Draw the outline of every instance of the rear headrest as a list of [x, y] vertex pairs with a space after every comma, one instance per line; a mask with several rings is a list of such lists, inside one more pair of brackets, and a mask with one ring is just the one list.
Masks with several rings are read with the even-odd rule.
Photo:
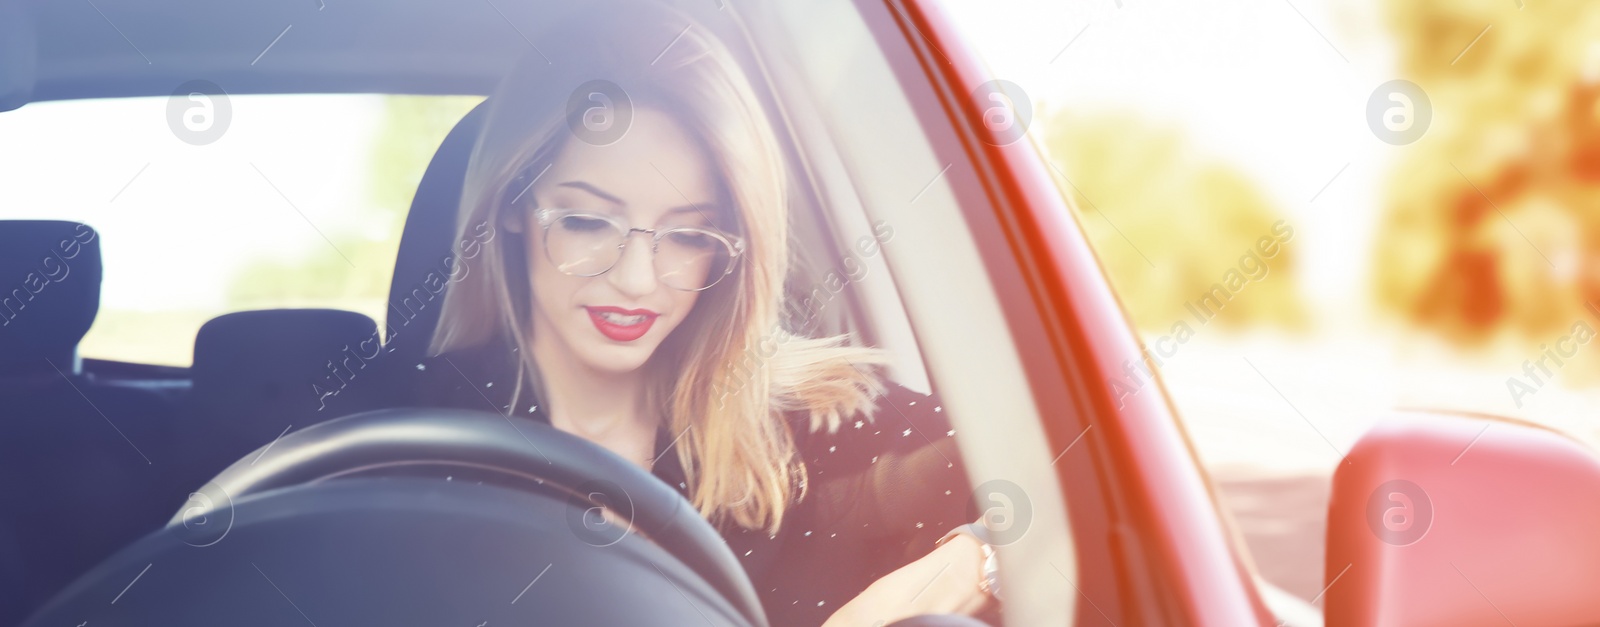
[[197, 333], [191, 370], [194, 398], [203, 406], [225, 405], [243, 413], [264, 410], [302, 415], [318, 411], [335, 402], [337, 397], [366, 370], [365, 363], [380, 352], [376, 323], [369, 317], [355, 312], [327, 309], [278, 309], [231, 313], [209, 320]]
[[389, 351], [401, 362], [422, 358], [438, 322], [444, 288], [433, 289], [449, 283], [450, 268], [444, 260], [455, 256], [456, 219], [467, 165], [487, 110], [487, 99], [463, 117], [441, 143], [422, 178], [410, 209], [402, 235], [390, 290], [386, 324]]
[[52, 363], [64, 372], [74, 372], [76, 368], [76, 347], [93, 323], [98, 312], [102, 273], [98, 236], [94, 229], [82, 223], [50, 220], [0, 220], [0, 374], [50, 373]]

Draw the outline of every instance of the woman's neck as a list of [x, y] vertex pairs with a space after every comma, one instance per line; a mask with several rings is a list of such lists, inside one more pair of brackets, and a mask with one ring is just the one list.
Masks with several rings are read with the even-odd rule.
[[660, 423], [659, 414], [647, 408], [645, 369], [622, 373], [598, 371], [586, 366], [569, 354], [558, 341], [541, 342], [536, 334], [532, 342], [532, 353], [543, 384], [551, 425], [599, 444], [648, 469], [654, 453], [655, 435]]

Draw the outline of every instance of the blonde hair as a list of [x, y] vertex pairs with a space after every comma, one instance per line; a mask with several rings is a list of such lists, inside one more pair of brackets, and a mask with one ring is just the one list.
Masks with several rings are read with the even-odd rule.
[[[693, 311], [650, 357], [647, 396], [651, 407], [664, 407], [693, 505], [708, 520], [776, 533], [788, 508], [805, 496], [806, 471], [784, 413], [808, 412], [810, 430], [836, 431], [844, 419], [859, 412], [872, 419], [877, 367], [886, 362], [881, 350], [849, 344], [849, 337], [800, 338], [782, 327], [783, 284], [789, 267], [787, 172], [776, 136], [751, 83], [724, 45], [688, 17], [654, 3], [629, 3], [625, 19], [605, 19], [603, 10], [558, 24], [551, 32], [585, 45], [522, 59], [502, 81], [488, 102], [487, 118], [468, 166], [458, 217], [458, 236], [482, 224], [499, 225], [512, 196], [511, 181], [527, 167], [539, 173], [570, 139], [565, 110], [568, 95], [579, 85], [598, 78], [615, 82], [637, 107], [665, 111], [699, 140], [717, 171], [747, 250], [734, 274], [700, 295]], [[472, 347], [505, 337], [521, 348], [531, 346], [531, 297], [523, 246], [507, 242], [484, 246], [485, 263], [447, 290], [430, 354]], [[525, 379], [545, 398], [531, 350], [520, 350], [514, 407]]]

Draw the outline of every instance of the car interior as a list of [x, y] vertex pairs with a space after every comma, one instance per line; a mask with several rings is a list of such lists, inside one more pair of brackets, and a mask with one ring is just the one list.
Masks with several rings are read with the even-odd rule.
[[[88, 494], [80, 512], [14, 512], [6, 524], [21, 537], [44, 538], [58, 515], [95, 529], [103, 543], [85, 546], [69, 540], [84, 535], [84, 528], [54, 528], [62, 542], [23, 543], [37, 549], [72, 544], [79, 552], [69, 558], [54, 552], [23, 555], [19, 571], [40, 574], [46, 566], [57, 570], [53, 577], [28, 576], [35, 604], [123, 546], [163, 524], [191, 489], [293, 429], [382, 405], [386, 365], [417, 360], [423, 355], [439, 310], [423, 287], [425, 273], [436, 271], [437, 260], [451, 254], [456, 207], [468, 155], [483, 112], [480, 104], [447, 137], [425, 175], [408, 217], [391, 289], [391, 302], [404, 310], [378, 356], [351, 361], [351, 349], [380, 337], [376, 322], [359, 313], [322, 309], [289, 309], [236, 312], [211, 319], [198, 332], [186, 390], [177, 394], [143, 389], [141, 379], [97, 377], [80, 366], [75, 345], [93, 321], [98, 297], [98, 241], [86, 244], [71, 266], [82, 274], [62, 283], [78, 290], [74, 299], [37, 299], [60, 311], [27, 311], [29, 300], [17, 301], [20, 324], [5, 335], [19, 350], [7, 351], [8, 397], [29, 426], [47, 432], [64, 420], [87, 422], [103, 409], [113, 425], [127, 425], [141, 441], [160, 444], [162, 457], [184, 459], [182, 466], [151, 474], [150, 482], [131, 487], [126, 480], [141, 474], [129, 464], [148, 463], [137, 449], [97, 428], [78, 429], [98, 441], [41, 444], [33, 432], [13, 432], [4, 440], [44, 452], [80, 451], [121, 465], [48, 475], [70, 480], [66, 485], [32, 485], [46, 494], [80, 494], [84, 480], [116, 493], [117, 499]], [[38, 267], [42, 243], [69, 241], [84, 224], [62, 221], [0, 221], [0, 231], [13, 254], [4, 267], [14, 273]], [[32, 456], [6, 455], [6, 462], [18, 464], [8, 477], [47, 467]], [[818, 326], [839, 329], [843, 315], [832, 315]], [[329, 376], [338, 363], [350, 380]], [[795, 283], [816, 283], [807, 277], [797, 274]], [[336, 394], [306, 393], [323, 387]], [[169, 389], [164, 379], [154, 386]]]
[[[18, 503], [37, 504], [32, 508], [8, 508], [0, 518], [0, 554], [6, 555], [3, 587], [21, 593], [7, 596], [2, 619], [16, 620], [22, 610], [38, 602], [114, 551], [161, 524], [183, 501], [183, 494], [168, 488], [166, 477], [133, 442], [171, 442], [173, 398], [86, 373], [77, 360], [76, 346], [93, 321], [99, 304], [100, 264], [98, 241], [90, 240], [68, 259], [57, 258], [59, 242], [73, 242], [80, 224], [60, 221], [0, 221], [0, 272], [17, 287], [5, 293], [6, 323], [0, 330], [0, 404], [7, 415], [0, 441], [0, 487]], [[29, 272], [40, 272], [41, 263], [55, 267], [59, 280], [41, 288], [20, 283]], [[30, 303], [35, 288], [53, 292]]]
[[[275, 624], [315, 614], [322, 623], [460, 624], [468, 614], [491, 625], [535, 615], [565, 624], [763, 623], [759, 602], [715, 533], [670, 490], [593, 445], [550, 428], [532, 436], [553, 459], [537, 465], [499, 417], [392, 407], [394, 374], [423, 358], [440, 311], [426, 278], [450, 254], [463, 177], [485, 110], [482, 103], [454, 125], [429, 162], [406, 217], [388, 293], [388, 321], [338, 309], [288, 308], [233, 312], [209, 320], [195, 334], [192, 366], [184, 368], [81, 357], [77, 347], [99, 312], [102, 265], [113, 266], [93, 225], [69, 220], [0, 220], [0, 491], [24, 506], [0, 510], [0, 591], [0, 624], [188, 623]], [[981, 297], [962, 321], [938, 314], [951, 286], [991, 292], [956, 186], [966, 166], [944, 169], [904, 93], [891, 100], [905, 115], [869, 130], [839, 87], [862, 82], [882, 91], [895, 85], [892, 60], [865, 53], [875, 36], [850, 3], [831, 3], [819, 14], [854, 18], [838, 22], [803, 18], [799, 7], [752, 8], [742, 23], [703, 7], [687, 10], [744, 46], [789, 132], [797, 258], [786, 288], [796, 302], [821, 283], [874, 221], [891, 222], [897, 235], [881, 254], [859, 260], [874, 279], [852, 285], [805, 330], [818, 335], [844, 333], [896, 352], [891, 377], [914, 390], [929, 391], [931, 380], [986, 382], [943, 388], [974, 474], [1009, 477], [1030, 487], [1040, 528], [1004, 567], [1018, 598], [1054, 596], [1056, 572], [1073, 572], [1074, 556], [1034, 409], [996, 302]], [[395, 36], [365, 38], [356, 52], [334, 32], [306, 23], [308, 45], [283, 51], [302, 69], [237, 80], [257, 93], [397, 91], [482, 94], [522, 42], [493, 12], [462, 19], [445, 3], [417, 2], [385, 25], [468, 46], [443, 62], [422, 61]], [[636, 503], [632, 523], [642, 534], [603, 552], [574, 539], [564, 522], [586, 505], [572, 495], [593, 480], [622, 486]], [[79, 28], [87, 7], [38, 6], [31, 15], [45, 60], [127, 55], [120, 40], [67, 50], [44, 35]], [[66, 78], [38, 70], [34, 100], [135, 96], [140, 88], [98, 87], [93, 77]], [[528, 581], [544, 563], [572, 566], [512, 604], [483, 581]], [[415, 69], [396, 75], [362, 68], [359, 59], [387, 52], [411, 59]], [[1019, 622], [1073, 615], [1073, 602], [1016, 605]], [[277, 601], [287, 580], [299, 589], [338, 588], [339, 599]], [[578, 603], [599, 589], [628, 589], [629, 604]], [[196, 53], [171, 43], [149, 53], [163, 61]], [[434, 600], [384, 604], [424, 588]], [[473, 35], [493, 27], [508, 35], [488, 44]], [[140, 15], [126, 29], [165, 32]], [[226, 31], [205, 34], [205, 46], [218, 46]], [[762, 53], [754, 41], [791, 42]], [[541, 549], [537, 559], [522, 550], [532, 539]]]
[[[176, 394], [168, 378], [147, 382], [134, 377], [99, 377], [79, 363], [75, 347], [94, 319], [99, 287], [99, 242], [91, 240], [70, 263], [74, 275], [58, 283], [77, 292], [38, 299], [34, 311], [26, 293], [16, 293], [14, 325], [5, 326], [5, 402], [17, 419], [7, 422], [6, 478], [30, 477], [26, 488], [59, 509], [6, 512], [4, 526], [15, 539], [5, 544], [21, 558], [11, 563], [30, 595], [8, 615], [14, 620], [123, 547], [157, 529], [184, 506], [186, 496], [229, 467], [296, 428], [383, 406], [385, 367], [422, 357], [440, 308], [433, 303], [409, 304], [377, 358], [350, 360], [351, 349], [380, 336], [375, 321], [354, 312], [320, 309], [259, 310], [222, 315], [206, 323], [196, 335], [194, 360]], [[467, 160], [481, 117], [481, 104], [452, 130], [428, 168], [408, 216], [389, 300], [397, 305], [433, 294], [417, 290], [442, 257], [451, 254], [456, 208]], [[35, 271], [59, 241], [70, 241], [83, 224], [63, 221], [0, 221], [6, 276]], [[437, 537], [441, 532], [437, 502], [420, 509], [421, 521], [392, 528], [396, 538]], [[183, 461], [157, 472], [130, 442], [137, 439], [163, 459]], [[598, 576], [616, 574], [597, 554], [583, 556]], [[654, 493], [664, 503], [676, 495], [633, 486], [632, 498]], [[461, 534], [483, 549], [494, 546], [482, 533]], [[356, 375], [345, 381], [330, 375], [332, 363]], [[461, 563], [486, 568], [492, 560], [481, 554]], [[461, 453], [464, 461], [493, 459], [491, 453]], [[324, 395], [310, 391], [347, 384], [338, 394]], [[181, 551], [194, 534], [163, 547]], [[516, 519], [524, 514], [511, 507], [498, 515]], [[384, 570], [364, 558], [361, 572]], [[330, 544], [361, 546], [329, 536], [321, 537]], [[119, 431], [104, 429], [90, 421], [110, 421]], [[521, 443], [517, 436], [498, 433], [504, 443]], [[315, 524], [308, 514], [295, 517], [300, 525]], [[217, 500], [246, 497], [242, 488]], [[113, 564], [95, 570], [122, 575]], [[75, 470], [49, 473], [49, 469], [71, 465]], [[522, 563], [501, 558], [510, 569]], [[280, 503], [271, 510], [297, 509]], [[313, 499], [347, 502], [347, 497]]]

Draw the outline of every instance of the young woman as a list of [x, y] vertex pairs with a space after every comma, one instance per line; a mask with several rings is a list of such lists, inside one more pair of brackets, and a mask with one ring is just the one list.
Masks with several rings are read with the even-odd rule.
[[490, 98], [485, 126], [469, 165], [459, 215], [462, 240], [493, 232], [470, 272], [448, 288], [429, 361], [414, 373], [420, 403], [497, 411], [541, 421], [593, 441], [676, 487], [718, 529], [743, 562], [774, 625], [883, 624], [916, 614], [994, 612], [990, 551], [974, 534], [951, 532], [976, 516], [967, 510], [971, 495], [951, 429], [937, 400], [879, 380], [880, 352], [847, 344], [845, 337], [806, 338], [784, 329], [782, 311], [790, 251], [785, 166], [772, 126], [746, 75], [723, 44], [686, 17], [653, 4], [631, 3], [616, 13], [597, 8], [553, 27], [540, 52], [517, 65]]

